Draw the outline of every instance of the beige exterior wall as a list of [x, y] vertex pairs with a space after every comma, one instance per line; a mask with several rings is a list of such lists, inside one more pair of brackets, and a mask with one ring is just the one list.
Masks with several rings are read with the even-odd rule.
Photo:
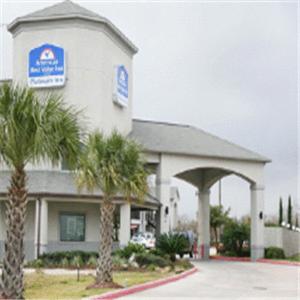
[[[67, 77], [65, 86], [60, 88], [49, 88], [38, 89], [41, 94], [47, 93], [50, 91], [55, 91], [63, 95], [65, 101], [79, 109], [84, 109], [84, 113], [88, 121], [88, 127], [92, 129], [99, 128], [105, 132], [109, 132], [115, 128], [126, 134], [131, 131], [132, 121], [132, 54], [127, 51], [125, 46], [119, 41], [100, 24], [96, 24], [77, 20], [79, 21], [58, 21], [50, 23], [40, 23], [33, 26], [29, 25], [22, 25], [15, 34], [13, 44], [14, 49], [13, 58], [13, 81], [21, 83], [27, 84], [28, 60], [28, 55], [30, 50], [39, 46], [45, 43], [53, 44], [64, 48], [66, 55], [66, 71]], [[114, 66], [122, 64], [125, 66], [129, 75], [129, 104], [127, 108], [122, 108], [113, 103], [112, 97], [113, 87], [113, 74]]]
[[[60, 241], [60, 223], [59, 219], [60, 213], [66, 212], [81, 213], [85, 215], [86, 228], [85, 237], [85, 242], [92, 242], [99, 241], [99, 225], [100, 227], [99, 218], [99, 213], [100, 205], [93, 203], [80, 203], [56, 202], [48, 201], [48, 242], [56, 242]], [[59, 243], [69, 244], [73, 242], [59, 242]]]
[[283, 249], [285, 253], [286, 256], [291, 256], [300, 253], [300, 234], [299, 232], [290, 230], [285, 228], [275, 227], [265, 227], [265, 247], [278, 247]]

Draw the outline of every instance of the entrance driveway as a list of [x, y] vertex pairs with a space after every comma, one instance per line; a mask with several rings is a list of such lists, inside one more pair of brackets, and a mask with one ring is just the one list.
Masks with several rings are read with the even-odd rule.
[[299, 282], [300, 276], [300, 268], [293, 266], [288, 266], [274, 265], [263, 263], [237, 262], [212, 261], [206, 262], [193, 262], [198, 269], [198, 272], [184, 279], [152, 289], [151, 289], [122, 298], [120, 299], [156, 299], [199, 299], [203, 300], [210, 299], [224, 299], [228, 300], [245, 299], [300, 299]]

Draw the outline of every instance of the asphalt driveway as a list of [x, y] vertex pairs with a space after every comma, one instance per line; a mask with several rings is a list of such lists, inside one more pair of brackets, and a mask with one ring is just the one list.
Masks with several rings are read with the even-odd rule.
[[198, 269], [198, 272], [184, 279], [152, 289], [151, 289], [122, 298], [120, 299], [156, 299], [215, 299], [226, 299], [230, 300], [243, 299], [300, 299], [300, 268], [293, 266], [274, 265], [262, 263], [238, 262], [208, 261], [210, 262], [193, 262]]

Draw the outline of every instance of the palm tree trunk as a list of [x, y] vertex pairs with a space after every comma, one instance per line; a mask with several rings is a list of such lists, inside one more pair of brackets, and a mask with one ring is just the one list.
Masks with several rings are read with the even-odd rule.
[[27, 200], [27, 195], [26, 182], [27, 180], [25, 171], [23, 166], [14, 170], [11, 177], [10, 186], [8, 189], [8, 199], [6, 202], [6, 223], [7, 229], [6, 234], [5, 249], [1, 280], [1, 289], [3, 298], [12, 299], [23, 299], [24, 286], [23, 279], [23, 267], [25, 254], [24, 253], [24, 235], [25, 233], [24, 228]]
[[114, 214], [115, 206], [109, 199], [105, 199], [103, 203], [100, 206], [100, 235], [99, 256], [97, 265], [96, 276], [96, 285], [104, 285], [113, 282], [112, 273], [112, 266], [113, 268], [112, 259], [112, 255], [113, 233], [113, 218]]

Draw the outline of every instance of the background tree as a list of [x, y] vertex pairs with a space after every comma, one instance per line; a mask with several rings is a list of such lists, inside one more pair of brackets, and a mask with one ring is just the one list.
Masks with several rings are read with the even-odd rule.
[[230, 208], [225, 211], [223, 206], [215, 205], [217, 206], [210, 206], [210, 226], [212, 230], [214, 233], [214, 238], [217, 250], [219, 246], [218, 230], [219, 232], [222, 226], [228, 221], [229, 217], [228, 217], [230, 210]]
[[113, 228], [113, 218], [115, 207], [114, 200], [122, 193], [128, 202], [134, 197], [142, 201], [147, 191], [147, 174], [144, 167], [144, 162], [141, 155], [141, 148], [134, 142], [127, 139], [117, 132], [113, 132], [111, 136], [106, 137], [99, 132], [95, 132], [89, 135], [87, 143], [83, 150], [83, 154], [80, 160], [77, 177], [78, 185], [80, 189], [85, 187], [89, 190], [100, 189], [104, 195], [100, 207], [100, 236], [99, 259], [97, 260], [96, 277], [96, 283], [89, 287], [113, 287], [112, 270], [112, 250]]
[[287, 217], [290, 230], [292, 227], [293, 222], [292, 219], [292, 209], [291, 196], [289, 196], [288, 201], [288, 206]]
[[298, 214], [296, 214], [295, 217], [295, 227], [298, 228], [299, 228]]
[[191, 231], [195, 234], [197, 234], [198, 221], [191, 219], [186, 215], [182, 215], [180, 216], [179, 216], [177, 225], [175, 231], [178, 232]]
[[279, 219], [278, 223], [280, 227], [281, 226], [283, 221], [283, 208], [282, 199], [280, 196], [279, 205]]
[[244, 256], [249, 255], [249, 249], [245, 249], [247, 244], [249, 244], [250, 238], [250, 224], [248, 223], [239, 222], [236, 220], [229, 220], [224, 227], [224, 231], [222, 236], [222, 240], [224, 248], [225, 254], [229, 255], [238, 256]]
[[25, 220], [28, 193], [27, 188], [27, 177], [25, 169], [27, 164], [37, 164], [43, 161], [49, 161], [56, 166], [64, 157], [71, 167], [76, 162], [80, 148], [80, 127], [78, 121], [78, 113], [71, 107], [65, 106], [60, 98], [50, 95], [40, 101], [31, 89], [16, 87], [5, 84], [0, 89], [0, 160], [11, 169], [10, 185], [8, 189], [8, 198], [6, 202], [6, 221], [7, 227], [6, 232], [5, 249], [0, 286], [0, 298], [15, 299], [22, 299], [24, 290], [23, 276]]

